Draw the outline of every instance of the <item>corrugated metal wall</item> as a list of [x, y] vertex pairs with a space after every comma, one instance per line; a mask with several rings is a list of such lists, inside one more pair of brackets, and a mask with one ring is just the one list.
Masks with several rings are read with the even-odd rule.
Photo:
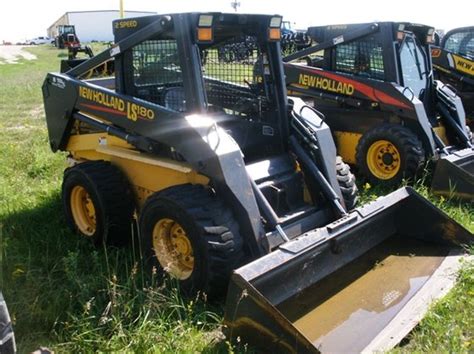
[[57, 26], [62, 25], [68, 25], [69, 23], [68, 17], [68, 13], [66, 13], [63, 15], [47, 29], [47, 33], [48, 37], [53, 38], [58, 34], [57, 31]]
[[[82, 12], [69, 12], [63, 15], [52, 25], [47, 30], [49, 36], [54, 38], [57, 34], [56, 26], [61, 25], [75, 25], [77, 35], [81, 42], [102, 41], [113, 41], [112, 21], [120, 17], [119, 11], [86, 11]], [[156, 13], [144, 12], [129, 12], [125, 11], [125, 17], [127, 18], [151, 15]]]

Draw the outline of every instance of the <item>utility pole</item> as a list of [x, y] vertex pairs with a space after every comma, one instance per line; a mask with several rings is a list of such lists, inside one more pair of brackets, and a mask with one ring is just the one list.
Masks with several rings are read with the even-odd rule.
[[236, 0], [234, 0], [231, 2], [231, 6], [235, 11], [236, 12], [238, 11], [238, 7], [242, 4]]
[[124, 11], [123, 0], [119, 0], [120, 4], [120, 18], [124, 18]]

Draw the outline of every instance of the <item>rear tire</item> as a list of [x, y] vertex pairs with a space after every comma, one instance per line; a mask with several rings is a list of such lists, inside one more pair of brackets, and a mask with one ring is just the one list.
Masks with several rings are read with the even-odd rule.
[[130, 240], [134, 207], [133, 197], [125, 178], [119, 169], [107, 162], [101, 161], [92, 161], [79, 164], [67, 169], [64, 174], [62, 189], [63, 206], [67, 222], [72, 230], [82, 236], [89, 239], [97, 246], [105, 242], [116, 245], [120, 245]]
[[155, 194], [148, 198], [141, 212], [140, 221], [140, 241], [142, 251], [149, 266], [156, 269], [161, 273], [165, 272], [178, 279], [181, 291], [190, 296], [202, 291], [212, 298], [220, 297], [225, 294], [232, 270], [238, 267], [243, 259], [243, 242], [239, 232], [239, 226], [232, 213], [212, 192], [209, 188], [199, 185], [186, 184], [169, 188]]
[[358, 190], [355, 177], [351, 172], [349, 165], [343, 162], [342, 158], [339, 156], [337, 156], [336, 161], [336, 170], [338, 183], [340, 187], [343, 198], [347, 211], [354, 209], [358, 201]]
[[405, 127], [398, 125], [383, 125], [374, 128], [366, 132], [359, 141], [356, 151], [356, 159], [358, 167], [371, 183], [387, 186], [391, 186], [398, 185], [404, 178], [411, 179], [415, 178], [417, 172], [423, 166], [425, 159], [425, 153], [421, 142], [415, 134]]

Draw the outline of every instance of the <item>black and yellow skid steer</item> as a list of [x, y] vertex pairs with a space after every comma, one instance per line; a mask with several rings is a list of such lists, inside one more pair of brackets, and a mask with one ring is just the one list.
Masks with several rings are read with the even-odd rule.
[[438, 46], [433, 46], [431, 52], [432, 59], [435, 76], [443, 82], [452, 86], [456, 90], [457, 94], [461, 97], [466, 114], [466, 117], [471, 128], [474, 129], [474, 26], [457, 28], [450, 31], [443, 37]]
[[471, 131], [467, 125], [463, 104], [453, 88], [438, 80], [434, 80], [430, 52], [434, 39], [434, 28], [423, 25], [400, 22], [380, 22], [376, 23], [337, 25], [310, 27], [307, 32], [316, 44], [284, 58], [287, 87], [291, 92], [312, 101], [315, 107], [324, 114], [326, 122], [333, 131], [339, 153], [346, 162], [356, 165], [360, 173], [372, 183], [392, 186], [397, 185], [405, 178], [413, 180], [428, 160], [433, 162], [434, 170], [431, 188], [436, 193], [450, 197], [454, 196], [469, 201], [474, 200], [474, 142]]
[[[392, 317], [403, 311], [412, 313], [409, 301], [419, 299], [422, 290], [436, 298], [442, 277], [435, 277], [453, 257], [446, 256], [460, 251], [459, 246], [472, 240], [473, 235], [409, 188], [401, 189], [360, 208], [354, 208], [357, 198], [354, 178], [349, 169], [337, 155], [331, 132], [318, 113], [300, 99], [287, 97], [280, 51], [280, 16], [209, 13], [185, 13], [114, 21], [115, 46], [63, 73], [49, 73], [42, 85], [51, 149], [69, 152], [70, 167], [64, 173], [62, 196], [66, 217], [73, 229], [95, 243], [114, 242], [130, 236], [134, 214], [138, 215], [139, 236], [143, 252], [149, 265], [178, 279], [182, 291], [191, 293], [201, 290], [215, 297], [227, 291], [226, 322], [228, 335], [270, 350], [304, 351], [315, 352], [328, 333], [345, 325], [351, 309], [361, 307], [374, 312], [365, 338], [371, 343], [390, 322], [399, 323]], [[115, 73], [113, 77], [84, 80], [83, 76], [110, 59], [114, 60]], [[356, 297], [348, 300], [334, 297], [337, 289], [350, 291], [354, 283]], [[347, 311], [328, 324], [319, 319], [341, 311], [341, 304]], [[334, 299], [334, 307], [327, 308], [320, 299]], [[254, 66], [260, 66], [261, 77], [254, 81]], [[384, 288], [372, 277], [383, 277], [388, 284]], [[300, 305], [315, 288], [317, 296]], [[368, 346], [359, 341], [354, 351]], [[371, 279], [359, 285], [366, 275]], [[360, 305], [361, 295], [368, 303]]]

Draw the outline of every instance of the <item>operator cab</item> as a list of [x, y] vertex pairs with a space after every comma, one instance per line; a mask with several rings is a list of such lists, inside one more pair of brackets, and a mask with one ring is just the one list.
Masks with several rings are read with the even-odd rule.
[[[434, 31], [433, 27], [409, 23], [387, 22], [379, 22], [377, 31], [352, 41], [344, 42], [324, 51], [319, 52], [317, 56], [313, 57], [312, 65], [326, 69], [369, 79], [396, 83], [404, 87], [416, 97], [423, 101], [423, 94], [430, 83], [431, 77], [431, 65], [428, 53], [428, 46], [432, 43]], [[350, 25], [336, 25], [316, 27], [310, 27], [307, 32], [318, 44], [334, 39], [340, 38], [346, 33], [353, 32], [369, 26], [369, 24], [352, 24]]]
[[[200, 113], [215, 116], [220, 126], [227, 130], [237, 142], [246, 156], [246, 161], [262, 158], [280, 153], [282, 149], [282, 130], [286, 131], [287, 112], [284, 85], [274, 83], [283, 78], [279, 47], [281, 16], [244, 15], [212, 13], [211, 14], [171, 15], [168, 30], [136, 45], [123, 54], [121, 63], [116, 74], [116, 84], [117, 92], [123, 93], [157, 104], [171, 111], [185, 115]], [[125, 21], [118, 20], [114, 23], [116, 42], [151, 23], [159, 16], [149, 16]], [[175, 26], [175, 22], [188, 21], [188, 26]]]

